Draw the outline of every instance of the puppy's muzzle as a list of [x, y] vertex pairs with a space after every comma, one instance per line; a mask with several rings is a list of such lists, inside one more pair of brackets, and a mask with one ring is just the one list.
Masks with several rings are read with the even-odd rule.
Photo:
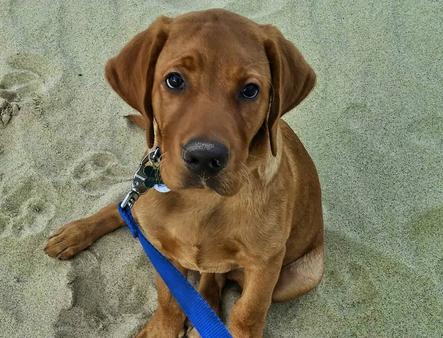
[[218, 142], [200, 139], [193, 139], [186, 144], [183, 148], [182, 157], [186, 166], [192, 173], [205, 178], [213, 177], [215, 176], [226, 167], [229, 157], [229, 151], [226, 146]]

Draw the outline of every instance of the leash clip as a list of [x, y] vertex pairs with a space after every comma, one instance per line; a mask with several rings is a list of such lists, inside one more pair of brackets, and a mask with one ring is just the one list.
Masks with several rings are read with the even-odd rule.
[[159, 146], [152, 151], [145, 155], [140, 164], [133, 178], [131, 190], [126, 196], [122, 202], [120, 206], [124, 209], [127, 207], [132, 208], [134, 204], [138, 199], [140, 195], [144, 193], [155, 185], [161, 182], [159, 170], [161, 155]]

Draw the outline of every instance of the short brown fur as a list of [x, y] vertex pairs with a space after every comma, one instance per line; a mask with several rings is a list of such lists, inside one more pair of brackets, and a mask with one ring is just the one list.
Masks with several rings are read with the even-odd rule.
[[[315, 74], [297, 49], [273, 26], [257, 24], [243, 17], [224, 10], [210, 10], [186, 14], [173, 19], [162, 17], [128, 43], [122, 51], [107, 63], [106, 76], [113, 89], [130, 105], [141, 113], [140, 117], [129, 116], [129, 120], [145, 129], [148, 146], [159, 145], [162, 151], [161, 176], [172, 191], [166, 194], [150, 191], [140, 197], [132, 212], [152, 243], [184, 272], [192, 269], [201, 273], [200, 291], [219, 312], [221, 290], [226, 279], [236, 280], [244, 290], [232, 309], [228, 322], [229, 329], [234, 337], [262, 337], [267, 312], [272, 300], [283, 301], [295, 298], [314, 288], [322, 278], [324, 247], [320, 185], [314, 164], [299, 139], [281, 117], [301, 102], [315, 86]], [[123, 225], [115, 206], [109, 205], [90, 217], [67, 224], [51, 236], [45, 249], [50, 256], [67, 259], [86, 248], [103, 235]], [[189, 140], [196, 137], [211, 138], [226, 145], [230, 155], [228, 165], [216, 178], [204, 181], [194, 177], [187, 171], [181, 156], [182, 147]], [[139, 337], [177, 337], [184, 328], [185, 317], [161, 279], [157, 275], [158, 308], [147, 324], [139, 333]], [[184, 75], [188, 85], [181, 93], [172, 92], [165, 87], [164, 77], [172, 71], [178, 71]], [[254, 101], [241, 101], [236, 93], [250, 81], [260, 86], [260, 96]]]

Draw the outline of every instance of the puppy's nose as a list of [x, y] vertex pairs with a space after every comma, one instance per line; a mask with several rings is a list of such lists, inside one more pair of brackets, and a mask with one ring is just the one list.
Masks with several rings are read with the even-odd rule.
[[208, 177], [214, 176], [222, 170], [227, 164], [229, 156], [229, 152], [226, 146], [217, 142], [199, 139], [193, 139], [184, 146], [182, 156], [187, 168], [192, 172], [198, 175]]

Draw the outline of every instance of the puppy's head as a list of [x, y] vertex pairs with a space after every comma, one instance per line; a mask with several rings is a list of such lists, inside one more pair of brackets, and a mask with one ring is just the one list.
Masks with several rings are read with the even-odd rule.
[[315, 83], [315, 74], [296, 48], [273, 27], [260, 25], [233, 13], [222, 10], [210, 10], [201, 12], [194, 12], [172, 19], [164, 17], [159, 18], [146, 30], [135, 36], [117, 56], [108, 61], [106, 68], [106, 76], [113, 89], [130, 105], [143, 115], [146, 123], [146, 136], [149, 148], [154, 145], [154, 120], [157, 126], [156, 141], [162, 152], [161, 176], [170, 189], [194, 188], [209, 188], [222, 195], [233, 195], [238, 191], [252, 165], [251, 158], [267, 158], [265, 152], [277, 153], [277, 138], [278, 121], [282, 115], [296, 106], [308, 95]]

